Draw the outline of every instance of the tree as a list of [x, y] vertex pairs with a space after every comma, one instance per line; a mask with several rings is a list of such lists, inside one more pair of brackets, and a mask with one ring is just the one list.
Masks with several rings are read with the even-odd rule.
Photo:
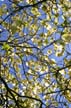
[[51, 107], [57, 108], [61, 108], [65, 106], [65, 108], [69, 108], [69, 106], [71, 102], [71, 47], [71, 15], [71, 4], [70, 0], [7, 0], [5, 1], [0, 1], [0, 104], [1, 108], [53, 108]]

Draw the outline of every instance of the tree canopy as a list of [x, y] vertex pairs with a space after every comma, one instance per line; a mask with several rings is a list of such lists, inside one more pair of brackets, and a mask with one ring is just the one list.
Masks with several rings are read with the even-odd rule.
[[4, 0], [0, 1], [0, 104], [1, 108], [68, 108], [71, 103], [71, 0]]

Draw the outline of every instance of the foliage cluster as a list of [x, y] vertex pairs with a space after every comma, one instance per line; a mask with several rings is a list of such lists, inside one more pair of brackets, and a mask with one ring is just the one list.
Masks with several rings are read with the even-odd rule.
[[71, 1], [69, 0], [8, 0], [4, 1], [0, 1], [0, 102], [1, 108], [3, 107], [10, 108], [49, 108], [52, 106], [58, 108], [63, 108], [64, 105], [66, 107], [64, 108], [69, 108], [69, 104], [71, 103]]

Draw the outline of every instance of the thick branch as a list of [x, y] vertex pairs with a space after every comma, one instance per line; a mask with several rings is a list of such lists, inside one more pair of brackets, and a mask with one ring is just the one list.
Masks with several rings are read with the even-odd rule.
[[15, 98], [15, 97], [8, 86], [4, 79], [0, 76], [0, 79], [3, 83], [9, 93], [10, 93], [14, 100], [17, 107], [18, 108], [19, 108], [19, 105], [16, 99]]

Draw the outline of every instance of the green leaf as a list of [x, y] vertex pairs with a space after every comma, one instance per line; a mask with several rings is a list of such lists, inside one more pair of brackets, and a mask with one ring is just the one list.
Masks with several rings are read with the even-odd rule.
[[2, 47], [3, 50], [7, 50], [7, 52], [10, 48], [10, 45], [6, 43], [4, 43]]

